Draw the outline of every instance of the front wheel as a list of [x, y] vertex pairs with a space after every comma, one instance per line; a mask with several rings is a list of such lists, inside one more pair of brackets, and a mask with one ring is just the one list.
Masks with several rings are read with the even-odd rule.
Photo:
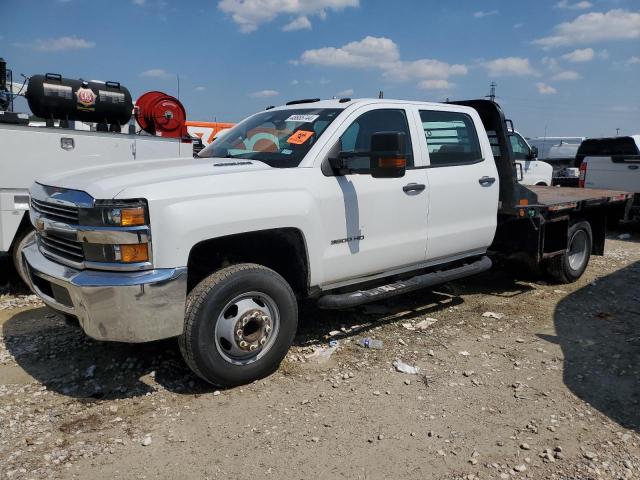
[[22, 254], [24, 247], [35, 240], [35, 230], [30, 228], [24, 230], [19, 234], [16, 237], [12, 251], [12, 257], [15, 269], [23, 282], [27, 285], [29, 285], [28, 275]]
[[295, 336], [298, 316], [296, 298], [288, 283], [276, 272], [263, 266], [255, 264], [238, 264], [221, 269], [203, 280], [189, 293], [186, 306], [184, 331], [179, 340], [180, 349], [186, 362], [195, 373], [207, 382], [224, 387], [245, 384], [264, 377], [275, 371], [285, 356]]
[[545, 271], [551, 280], [562, 283], [572, 283], [579, 279], [587, 268], [590, 258], [593, 241], [592, 229], [589, 223], [585, 221], [581, 221], [573, 224], [569, 229], [568, 234], [568, 247], [564, 254], [551, 258], [545, 266]]

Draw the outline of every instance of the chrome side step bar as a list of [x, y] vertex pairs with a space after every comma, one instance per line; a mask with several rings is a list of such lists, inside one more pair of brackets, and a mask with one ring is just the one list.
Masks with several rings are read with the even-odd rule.
[[357, 306], [366, 303], [381, 300], [405, 293], [435, 285], [444, 283], [480, 273], [490, 269], [493, 262], [486, 256], [482, 256], [479, 260], [446, 270], [439, 270], [420, 275], [407, 279], [380, 286], [367, 290], [362, 290], [341, 294], [329, 294], [321, 297], [318, 301], [318, 307], [325, 309], [339, 309]]

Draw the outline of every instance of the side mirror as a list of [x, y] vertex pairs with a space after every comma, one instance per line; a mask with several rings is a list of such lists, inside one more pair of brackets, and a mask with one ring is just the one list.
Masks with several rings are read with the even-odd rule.
[[538, 150], [539, 149], [535, 146], [530, 146], [530, 152], [528, 156], [529, 161], [530, 160], [533, 160], [537, 158], [539, 153]]
[[522, 182], [524, 179], [524, 172], [522, 164], [518, 162], [515, 163], [516, 169], [516, 178], [518, 182]]
[[405, 147], [406, 137], [404, 133], [398, 132], [377, 132], [372, 135], [371, 140], [370, 163], [370, 170], [372, 178], [396, 178], [403, 177], [406, 171], [407, 159], [405, 152]]

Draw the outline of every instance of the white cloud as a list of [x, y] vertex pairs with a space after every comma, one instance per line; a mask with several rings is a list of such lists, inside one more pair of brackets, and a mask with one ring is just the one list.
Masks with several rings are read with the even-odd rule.
[[515, 29], [519, 29], [523, 27], [524, 25], [524, 23], [517, 23], [513, 25], [514, 30]]
[[206, 89], [206, 87], [202, 86], [198, 86], [194, 89], [197, 91], [202, 92], [200, 91], [205, 91]]
[[133, 5], [142, 6], [145, 4], [145, 0], [132, 0]]
[[535, 71], [530, 64], [529, 59], [520, 57], [507, 57], [503, 58], [499, 58], [488, 61], [481, 64], [487, 71], [490, 76], [516, 76], [535, 75]]
[[577, 73], [578, 72], [566, 70], [568, 71], [562, 71], [554, 75], [551, 79], [557, 81], [571, 81], [580, 79], [582, 77]]
[[640, 64], [640, 57], [636, 56], [633, 56], [628, 59], [627, 64], [632, 65]]
[[83, 49], [87, 49], [95, 47], [95, 42], [85, 40], [74, 35], [75, 36], [66, 36], [42, 40], [39, 39], [28, 43], [23, 43], [17, 42], [12, 45], [19, 47], [30, 48], [38, 51], [47, 52], [62, 51]]
[[299, 80], [295, 79], [291, 81], [291, 85], [293, 85], [294, 86], [299, 84], [300, 83]]
[[590, 1], [579, 1], [573, 4], [568, 0], [561, 0], [553, 7], [555, 8], [573, 10], [581, 10], [591, 8], [593, 5]]
[[452, 88], [454, 86], [448, 80], [444, 79], [433, 79], [431, 80], [425, 80], [421, 81], [418, 85], [419, 88], [429, 90], [444, 90]]
[[153, 68], [155, 69], [150, 69], [142, 72], [141, 71], [140, 76], [144, 77], [157, 78], [165, 78], [170, 77], [173, 75], [163, 69], [157, 68]]
[[331, 47], [326, 47], [318, 49], [308, 50], [301, 55], [300, 62], [306, 64], [312, 64], [326, 66], [330, 66], [360, 68], [366, 68], [375, 67], [392, 63], [398, 61], [400, 57], [398, 47], [392, 40], [382, 37], [375, 37], [367, 36], [363, 40], [351, 42], [339, 48]]
[[542, 95], [546, 95], [553, 94], [557, 93], [557, 90], [553, 87], [542, 82], [537, 82], [536, 85], [538, 92]]
[[577, 49], [573, 51], [562, 56], [561, 58], [573, 63], [587, 62], [592, 60], [595, 54], [593, 48], [587, 48], [583, 49]]
[[608, 50], [607, 49], [603, 49], [597, 53], [597, 57], [602, 60], [606, 60], [609, 59], [610, 55]]
[[447, 79], [451, 76], [458, 75], [465, 75], [469, 72], [465, 65], [457, 64], [451, 64], [433, 59], [422, 59], [420, 60], [399, 62], [390, 66], [385, 72], [385, 76], [400, 80], [407, 80], [412, 78], [421, 79]]
[[254, 98], [265, 98], [277, 96], [279, 95], [279, 91], [273, 90], [265, 89], [267, 90], [263, 90], [250, 93], [250, 96]]
[[349, 97], [353, 95], [354, 94], [354, 90], [352, 89], [346, 89], [338, 93], [337, 96], [344, 97]]
[[482, 18], [490, 16], [496, 15], [500, 12], [497, 10], [493, 10], [489, 11], [477, 11], [472, 14], [476, 18]]
[[414, 79], [419, 81], [437, 79], [445, 80], [454, 75], [466, 75], [468, 71], [466, 65], [456, 64], [450, 64], [434, 59], [422, 59], [411, 61], [402, 60], [398, 47], [392, 40], [382, 37], [373, 37], [369, 36], [359, 41], [351, 42], [341, 47], [327, 47], [305, 51], [294, 63], [347, 68], [378, 69], [388, 78], [400, 81], [404, 81]]
[[291, 31], [307, 29], [309, 30], [313, 27], [310, 21], [306, 16], [301, 16], [296, 18], [282, 28], [283, 31]]
[[254, 31], [262, 24], [270, 22], [280, 15], [298, 16], [297, 20], [304, 16], [309, 24], [309, 29], [311, 25], [308, 17], [315, 15], [322, 19], [326, 18], [326, 10], [340, 11], [346, 8], [359, 6], [359, 0], [220, 0], [217, 7], [224, 12], [231, 15], [234, 22], [238, 24], [241, 32], [246, 33]]
[[632, 12], [620, 9], [616, 9], [603, 13], [594, 12], [581, 15], [571, 22], [565, 22], [555, 26], [553, 35], [537, 39], [531, 43], [538, 45], [546, 49], [612, 40], [626, 40], [640, 38], [640, 12]]

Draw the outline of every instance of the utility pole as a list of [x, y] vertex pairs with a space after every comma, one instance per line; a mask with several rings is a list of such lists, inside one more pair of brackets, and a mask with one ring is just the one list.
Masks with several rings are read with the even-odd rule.
[[619, 134], [620, 128], [616, 128], [616, 137], [620, 135]]
[[493, 80], [490, 85], [490, 94], [485, 97], [488, 98], [493, 102], [495, 102], [496, 94], [496, 87], [497, 85]]
[[384, 93], [382, 90], [380, 91], [379, 92], [378, 98], [380, 99], [383, 99], [384, 97]]

